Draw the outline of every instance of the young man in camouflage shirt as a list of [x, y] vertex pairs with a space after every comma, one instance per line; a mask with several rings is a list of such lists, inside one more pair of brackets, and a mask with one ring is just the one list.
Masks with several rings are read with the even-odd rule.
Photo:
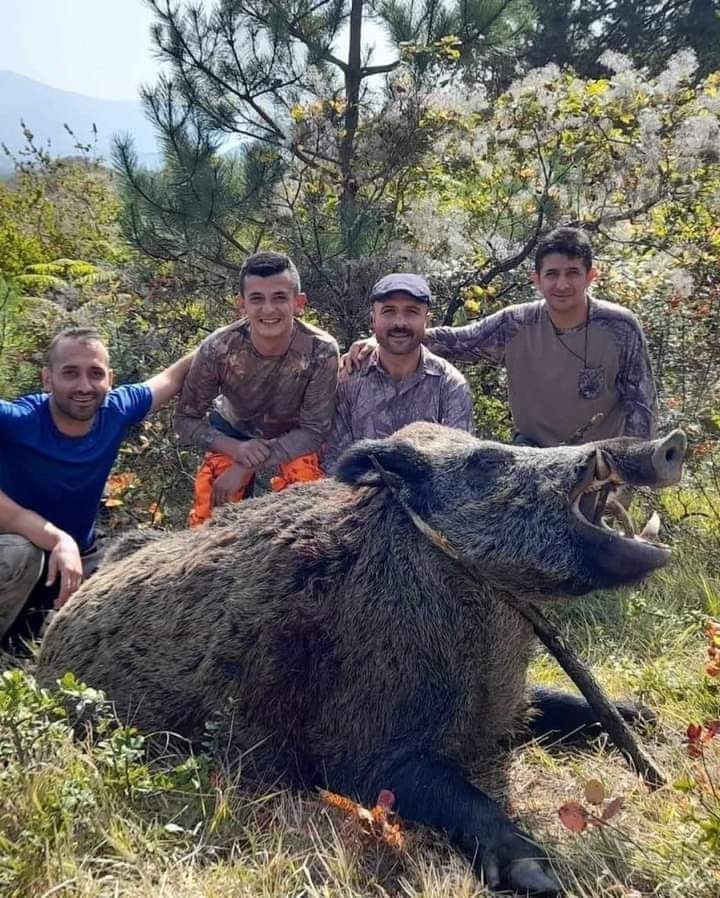
[[473, 400], [467, 381], [456, 368], [421, 345], [426, 332], [431, 298], [429, 287], [423, 278], [413, 274], [395, 273], [386, 276], [376, 283], [370, 295], [372, 328], [378, 344], [352, 375], [339, 384], [335, 422], [323, 460], [325, 469], [332, 472], [341, 453], [358, 439], [385, 437], [413, 421], [432, 421], [468, 431], [473, 429]]
[[[657, 417], [656, 390], [644, 335], [636, 317], [628, 310], [616, 304], [589, 298], [588, 289], [597, 274], [592, 265], [592, 249], [584, 232], [573, 228], [559, 228], [543, 237], [537, 247], [533, 279], [543, 299], [511, 306], [463, 327], [440, 327], [429, 330], [425, 343], [434, 353], [453, 360], [474, 361], [485, 360], [505, 365], [516, 442], [543, 447], [623, 436], [654, 437]], [[356, 358], [371, 350], [356, 345], [351, 354]]]
[[189, 522], [195, 526], [210, 517], [212, 507], [244, 497], [256, 473], [275, 473], [274, 490], [294, 482], [321, 478], [318, 451], [332, 424], [337, 376], [338, 348], [335, 340], [323, 331], [294, 317], [306, 304], [296, 267], [286, 255], [264, 251], [248, 258], [240, 274], [240, 305], [245, 317], [211, 334], [201, 345], [185, 382], [175, 416], [175, 427], [182, 442], [207, 451], [196, 480], [195, 502]]

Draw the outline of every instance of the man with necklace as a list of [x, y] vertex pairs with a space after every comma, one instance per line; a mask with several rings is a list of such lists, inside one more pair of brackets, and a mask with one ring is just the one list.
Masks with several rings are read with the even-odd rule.
[[[515, 443], [544, 447], [624, 436], [654, 437], [657, 417], [656, 390], [645, 339], [638, 319], [628, 310], [613, 303], [590, 298], [588, 290], [597, 273], [592, 264], [592, 249], [585, 233], [575, 228], [558, 228], [541, 238], [536, 251], [533, 280], [543, 298], [537, 301], [513, 305], [463, 327], [441, 327], [428, 330], [425, 344], [433, 353], [455, 361], [489, 361], [506, 366]], [[368, 350], [355, 343], [349, 364]]]

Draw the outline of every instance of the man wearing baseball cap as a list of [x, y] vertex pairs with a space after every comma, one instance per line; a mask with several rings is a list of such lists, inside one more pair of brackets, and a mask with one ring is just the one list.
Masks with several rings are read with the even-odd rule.
[[385, 276], [375, 284], [370, 294], [372, 327], [377, 343], [374, 349], [338, 387], [336, 415], [323, 458], [324, 469], [331, 474], [341, 453], [356, 441], [365, 438], [382, 438], [415, 421], [431, 421], [471, 432], [473, 403], [470, 389], [464, 377], [453, 365], [430, 352], [422, 344], [430, 317], [431, 294], [427, 282], [419, 275], [408, 273], [393, 273]]

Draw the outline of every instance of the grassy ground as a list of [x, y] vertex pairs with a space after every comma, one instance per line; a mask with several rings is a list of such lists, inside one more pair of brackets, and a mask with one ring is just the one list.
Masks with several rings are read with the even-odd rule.
[[[144, 739], [130, 730], [102, 726], [93, 743], [74, 734], [58, 702], [37, 691], [29, 673], [5, 672], [0, 688], [0, 890], [2, 898], [141, 898], [283, 898], [287, 896], [362, 898], [387, 895], [429, 898], [477, 898], [487, 892], [438, 834], [410, 829], [403, 851], [363, 835], [358, 823], [326, 806], [318, 797], [274, 790], [256, 796], [243, 789], [242, 772], [223, 770], [211, 757], [169, 757], [148, 766]], [[516, 812], [553, 856], [560, 879], [575, 898], [634, 898], [651, 895], [666, 898], [718, 898], [720, 890], [720, 737], [706, 746], [701, 757], [689, 757], [686, 735], [687, 724], [720, 717], [719, 681], [706, 675], [705, 619], [720, 616], [720, 591], [712, 540], [695, 529], [675, 533], [676, 561], [637, 591], [579, 599], [560, 616], [565, 629], [612, 695], [633, 695], [659, 711], [660, 725], [642, 743], [668, 774], [670, 785], [653, 793], [633, 775], [621, 757], [602, 739], [582, 753], [530, 745], [515, 751], [513, 805]], [[596, 813], [583, 794], [587, 781], [601, 779], [607, 798], [622, 797], [625, 806], [608, 825], [574, 833], [562, 826], [557, 810], [566, 802], [577, 801]], [[539, 653], [531, 671], [534, 681], [556, 684], [565, 682], [554, 661]], [[64, 689], [87, 706], [98, 699], [69, 680]]]

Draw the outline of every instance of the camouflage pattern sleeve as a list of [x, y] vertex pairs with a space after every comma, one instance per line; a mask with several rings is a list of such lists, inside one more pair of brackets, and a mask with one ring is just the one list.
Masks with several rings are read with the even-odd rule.
[[440, 423], [446, 426], [466, 431], [472, 434], [475, 432], [473, 416], [473, 398], [471, 390], [465, 378], [460, 376], [446, 380], [443, 392], [443, 412]]
[[353, 443], [352, 414], [352, 405], [350, 397], [350, 391], [352, 380], [347, 380], [338, 384], [334, 422], [323, 453], [322, 465], [327, 474], [332, 475], [340, 455]]
[[484, 360], [496, 363], [503, 363], [506, 345], [518, 330], [520, 323], [512, 313], [512, 306], [461, 327], [437, 327], [428, 329], [425, 344], [430, 351], [442, 357], [455, 361], [475, 361]]
[[618, 394], [626, 409], [625, 427], [623, 435], [650, 439], [656, 436], [658, 410], [657, 393], [646, 341], [639, 322], [634, 318], [628, 322], [628, 335], [621, 345], [620, 364], [617, 379]]
[[182, 445], [196, 447], [206, 451], [219, 433], [205, 421], [205, 417], [214, 400], [221, 391], [220, 379], [211, 337], [201, 344], [185, 379], [174, 417], [174, 426]]
[[323, 441], [332, 427], [335, 407], [339, 353], [337, 343], [321, 343], [317, 350], [316, 369], [306, 388], [299, 416], [299, 426], [281, 436], [268, 441], [271, 447], [270, 455], [262, 467], [263, 471], [276, 468], [279, 464], [312, 452], [320, 452]]

